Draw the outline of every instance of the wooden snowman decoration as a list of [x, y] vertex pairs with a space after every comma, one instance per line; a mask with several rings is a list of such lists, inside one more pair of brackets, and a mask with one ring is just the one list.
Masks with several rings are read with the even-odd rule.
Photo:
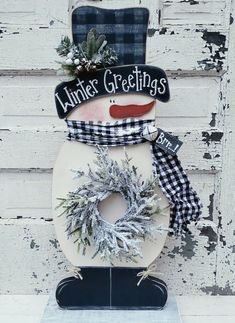
[[174, 228], [170, 214], [171, 200], [168, 193], [169, 187], [164, 181], [164, 156], [174, 157], [182, 143], [175, 137], [158, 128], [155, 122], [157, 101], [167, 102], [169, 98], [169, 89], [166, 74], [161, 68], [145, 65], [145, 49], [149, 12], [146, 8], [106, 9], [90, 6], [82, 6], [74, 9], [72, 13], [72, 21], [73, 45], [67, 38], [63, 38], [57, 50], [60, 55], [65, 57], [62, 67], [74, 75], [73, 80], [59, 84], [55, 91], [55, 100], [59, 117], [65, 119], [68, 127], [67, 139], [62, 146], [56, 161], [53, 173], [53, 191], [52, 195], [55, 228], [60, 245], [66, 257], [77, 270], [77, 274], [65, 278], [58, 284], [56, 295], [59, 306], [66, 308], [94, 307], [103, 308], [144, 307], [161, 308], [165, 305], [167, 298], [166, 284], [152, 272], [155, 268], [152, 264], [163, 248], [170, 226]]

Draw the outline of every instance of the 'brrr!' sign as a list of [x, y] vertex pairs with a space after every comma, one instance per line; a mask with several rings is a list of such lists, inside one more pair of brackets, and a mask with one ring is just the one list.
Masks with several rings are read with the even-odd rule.
[[113, 67], [99, 70], [95, 72], [81, 74], [78, 78], [68, 82], [63, 82], [56, 87], [55, 94], [56, 105], [59, 117], [62, 118], [66, 117], [74, 108], [91, 99], [101, 96], [124, 93], [133, 93], [140, 94], [142, 93], [166, 103], [169, 99], [169, 88], [167, 78], [165, 72], [161, 69], [157, 67], [146, 65], [126, 65], [128, 66]]

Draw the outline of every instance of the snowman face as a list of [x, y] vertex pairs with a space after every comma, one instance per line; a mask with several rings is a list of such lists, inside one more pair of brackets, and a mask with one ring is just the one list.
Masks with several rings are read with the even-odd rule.
[[153, 119], [155, 116], [155, 107], [156, 101], [152, 98], [146, 95], [138, 94], [117, 94], [98, 98], [84, 103], [70, 113], [67, 119], [75, 120], [88, 121], [100, 121], [104, 122], [109, 121], [114, 121], [120, 119], [132, 118], [145, 119]]

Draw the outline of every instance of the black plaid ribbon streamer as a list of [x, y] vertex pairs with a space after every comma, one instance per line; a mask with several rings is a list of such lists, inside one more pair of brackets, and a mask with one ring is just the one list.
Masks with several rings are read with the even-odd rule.
[[[188, 226], [191, 222], [198, 222], [201, 218], [201, 214], [202, 204], [196, 192], [192, 187], [189, 180], [176, 155], [172, 156], [158, 147], [154, 140], [150, 142], [153, 159], [153, 172], [158, 178], [160, 187], [162, 191], [168, 199], [171, 205], [169, 231], [169, 235], [173, 235], [178, 236], [187, 232], [190, 233]], [[75, 140], [89, 145], [114, 146], [123, 146], [143, 143], [147, 141], [142, 135], [143, 130], [146, 126], [155, 124], [154, 120], [146, 120], [128, 119], [117, 121], [113, 123], [105, 122], [89, 122], [66, 119], [68, 130], [67, 140]]]
[[112, 48], [118, 53], [118, 61], [119, 65], [138, 64], [145, 64], [145, 52], [148, 22], [149, 18], [149, 11], [145, 8], [139, 8], [111, 9], [107, 9], [90, 6], [82, 6], [75, 9], [72, 14], [72, 26], [73, 40], [75, 44], [81, 43], [86, 40], [88, 32], [93, 28], [95, 28], [99, 34], [104, 34], [109, 45]]

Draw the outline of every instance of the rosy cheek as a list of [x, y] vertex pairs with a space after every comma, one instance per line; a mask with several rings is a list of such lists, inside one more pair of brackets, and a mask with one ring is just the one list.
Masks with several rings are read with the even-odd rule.
[[104, 121], [104, 107], [98, 104], [92, 103], [93, 104], [88, 104], [85, 106], [80, 108], [80, 120], [87, 121]]

